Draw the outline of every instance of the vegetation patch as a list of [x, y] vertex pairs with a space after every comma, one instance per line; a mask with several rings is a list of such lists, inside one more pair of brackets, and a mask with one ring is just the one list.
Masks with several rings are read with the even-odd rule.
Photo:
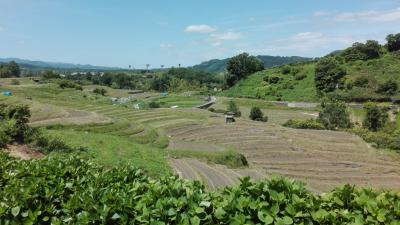
[[0, 152], [0, 189], [0, 223], [5, 224], [143, 224], [147, 223], [158, 224], [319, 224], [383, 224], [397, 225], [400, 218], [398, 212], [400, 208], [400, 194], [393, 192], [378, 192], [346, 186], [334, 190], [322, 196], [314, 195], [307, 191], [302, 184], [290, 180], [278, 178], [267, 181], [252, 183], [248, 178], [242, 179], [239, 186], [225, 188], [215, 192], [207, 192], [200, 183], [181, 180], [175, 177], [167, 177], [160, 179], [151, 179], [140, 170], [128, 165], [108, 169], [91, 162], [72, 155], [68, 157], [54, 156], [36, 161], [24, 161], [14, 160]]
[[326, 129], [324, 125], [316, 120], [315, 119], [301, 120], [295, 120], [291, 119], [284, 123], [283, 126], [298, 129], [309, 129], [322, 130]]
[[169, 151], [169, 156], [176, 158], [193, 158], [202, 159], [212, 163], [218, 164], [225, 165], [231, 168], [237, 168], [244, 167], [248, 166], [248, 163], [244, 155], [232, 150], [224, 151], [218, 151], [212, 152], [208, 151], [204, 152], [205, 151], [185, 150], [173, 150]]

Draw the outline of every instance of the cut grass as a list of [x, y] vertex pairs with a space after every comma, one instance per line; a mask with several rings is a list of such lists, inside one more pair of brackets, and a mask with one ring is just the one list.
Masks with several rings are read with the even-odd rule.
[[59, 129], [55, 130], [51, 129], [44, 130], [51, 135], [55, 135], [63, 140], [70, 145], [74, 147], [82, 146], [88, 149], [88, 154], [92, 156], [98, 162], [107, 166], [114, 166], [123, 163], [125, 163], [133, 165], [143, 169], [153, 176], [159, 176], [168, 175], [173, 172], [167, 162], [167, 158], [165, 150], [148, 145], [139, 144], [132, 142], [131, 138], [106, 134], [95, 133], [84, 131], [80, 131], [69, 129]]
[[188, 150], [170, 150], [169, 153], [170, 157], [177, 158], [193, 158], [202, 159], [210, 163], [225, 165], [231, 168], [239, 168], [248, 166], [248, 163], [244, 155], [239, 153], [239, 152], [233, 150], [221, 151], [212, 152], [208, 151], [206, 152], [202, 151]]

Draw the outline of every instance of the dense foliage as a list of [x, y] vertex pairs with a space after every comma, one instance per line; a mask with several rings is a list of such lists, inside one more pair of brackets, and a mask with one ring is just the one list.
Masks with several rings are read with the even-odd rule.
[[95, 88], [93, 91], [93, 93], [98, 94], [104, 96], [105, 96], [105, 95], [107, 92], [107, 90], [103, 88]]
[[260, 108], [258, 107], [252, 107], [250, 113], [249, 117], [251, 120], [258, 121], [267, 122], [268, 120], [268, 116], [264, 116], [264, 115]]
[[19, 66], [16, 62], [12, 61], [8, 62], [10, 63], [6, 63], [4, 64], [0, 63], [0, 78], [18, 77], [20, 76], [21, 72], [21, 70]]
[[28, 125], [29, 119], [31, 115], [29, 108], [25, 105], [8, 105], [0, 104], [0, 148], [4, 148], [8, 144], [15, 142], [22, 144], [29, 144], [33, 146], [43, 153], [48, 153], [53, 151], [68, 152], [78, 151], [86, 149], [80, 147], [76, 148], [68, 146], [66, 143], [56, 137], [53, 137], [43, 134], [39, 128], [33, 128]]
[[396, 34], [392, 34], [388, 35], [386, 39], [387, 41], [387, 47], [389, 52], [392, 52], [400, 50], [400, 33]]
[[298, 129], [309, 129], [322, 130], [326, 129], [324, 125], [320, 122], [314, 119], [302, 120], [293, 120], [291, 119], [289, 120], [283, 124], [283, 126]]
[[363, 127], [371, 131], [377, 131], [385, 126], [388, 121], [389, 117], [388, 112], [388, 108], [384, 107], [381, 107], [374, 103], [368, 103], [364, 105], [365, 112], [366, 110], [366, 115], [363, 122]]
[[220, 87], [222, 82], [216, 75], [211, 73], [184, 68], [172, 68], [165, 73], [155, 76], [152, 80], [150, 84], [150, 88], [154, 90], [161, 91], [166, 91], [177, 92], [199, 90], [206, 90], [210, 88]]
[[396, 102], [400, 97], [399, 79], [400, 67], [400, 34], [388, 35], [387, 42], [383, 47], [377, 42], [371, 40], [364, 43], [356, 43], [352, 46], [342, 51], [337, 51], [324, 57], [305, 63], [290, 64], [256, 73], [239, 82], [233, 87], [223, 92], [224, 96], [235, 97], [259, 98], [261, 99], [282, 101], [301, 101], [314, 102], [319, 101], [321, 96], [334, 97], [343, 101], [350, 102], [366, 102], [370, 101], [379, 102]]
[[237, 117], [240, 117], [241, 116], [241, 112], [238, 107], [236, 103], [234, 101], [230, 101], [229, 100], [228, 105], [227, 111], [230, 112], [235, 113], [233, 114]]
[[[269, 68], [279, 66], [286, 64], [289, 64], [305, 62], [312, 60], [311, 58], [302, 57], [294, 56], [284, 57], [286, 56], [276, 56], [260, 55], [255, 57], [261, 60], [265, 68]], [[201, 63], [192, 67], [193, 69], [200, 70], [213, 73], [218, 73], [225, 72], [227, 67], [228, 61], [232, 58], [228, 58], [226, 59], [214, 59], [207, 61]]]
[[346, 71], [342, 68], [339, 62], [333, 58], [323, 58], [316, 64], [315, 73], [315, 85], [317, 89], [320, 93], [325, 93], [334, 91], [339, 85], [342, 78], [346, 75]]
[[247, 53], [242, 53], [230, 59], [227, 64], [227, 70], [229, 74], [226, 77], [226, 84], [229, 88], [235, 84], [240, 80], [241, 80], [245, 78], [251, 74], [264, 69], [264, 65], [263, 64], [257, 57], [253, 56], [251, 56]]
[[335, 130], [341, 128], [351, 128], [353, 125], [350, 119], [350, 115], [344, 102], [336, 101], [328, 101], [330, 102], [325, 102], [321, 103], [322, 109], [320, 112], [318, 117], [318, 121], [322, 123], [325, 127], [326, 128], [330, 130]]
[[120, 166], [116, 168], [107, 169], [75, 156], [53, 156], [37, 161], [26, 161], [14, 160], [0, 152], [0, 214], [0, 224], [7, 224], [191, 224], [195, 225], [202, 224], [334, 224], [381, 224], [398, 225], [400, 220], [400, 194], [393, 192], [376, 192], [369, 190], [359, 190], [349, 186], [336, 189], [326, 195], [316, 196], [307, 191], [303, 185], [286, 179], [273, 179], [269, 181], [253, 183], [246, 178], [236, 187], [229, 187], [213, 193], [206, 192], [203, 186], [196, 182], [190, 182], [171, 177], [154, 180], [146, 176], [142, 171], [130, 166]]
[[57, 82], [60, 88], [64, 89], [67, 88], [73, 88], [77, 90], [83, 90], [82, 86], [79, 84], [73, 81], [63, 79], [59, 79], [58, 81], [57, 79]]
[[372, 59], [379, 58], [381, 54], [382, 49], [381, 51], [382, 46], [376, 41], [372, 40], [368, 40], [365, 44], [363, 43], [358, 43], [358, 42], [353, 44], [352, 47], [345, 49], [341, 54], [342, 56], [345, 60], [347, 62], [359, 60], [368, 60]]

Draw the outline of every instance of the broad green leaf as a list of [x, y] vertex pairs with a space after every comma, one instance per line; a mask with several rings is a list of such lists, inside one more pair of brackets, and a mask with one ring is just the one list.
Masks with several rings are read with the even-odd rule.
[[18, 206], [13, 208], [12, 207], [11, 212], [14, 217], [17, 217], [20, 211], [20, 206], [19, 208]]

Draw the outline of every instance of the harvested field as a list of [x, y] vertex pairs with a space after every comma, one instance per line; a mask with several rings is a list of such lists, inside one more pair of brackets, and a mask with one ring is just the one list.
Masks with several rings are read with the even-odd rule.
[[[214, 119], [213, 124], [208, 124], [167, 129], [167, 133], [171, 138], [171, 143], [185, 142], [188, 147], [190, 142], [195, 146], [202, 143], [229, 148], [237, 149], [245, 155], [250, 164], [250, 168], [261, 170], [268, 175], [282, 175], [306, 182], [313, 191], [320, 192], [327, 191], [334, 187], [348, 183], [368, 187], [380, 189], [400, 189], [400, 155], [372, 148], [358, 137], [344, 132], [305, 130], [291, 129], [272, 124], [256, 122], [240, 119], [237, 123], [229, 124], [216, 124]], [[200, 170], [204, 167], [194, 167]]]
[[238, 185], [240, 178], [248, 176], [255, 180], [265, 179], [266, 175], [259, 171], [252, 169], [230, 169], [224, 166], [218, 165], [210, 165], [206, 163], [200, 161], [196, 159], [172, 159], [171, 164], [177, 174], [181, 177], [185, 179], [192, 180], [198, 180], [203, 182], [205, 186], [211, 189], [216, 189], [228, 186]]

